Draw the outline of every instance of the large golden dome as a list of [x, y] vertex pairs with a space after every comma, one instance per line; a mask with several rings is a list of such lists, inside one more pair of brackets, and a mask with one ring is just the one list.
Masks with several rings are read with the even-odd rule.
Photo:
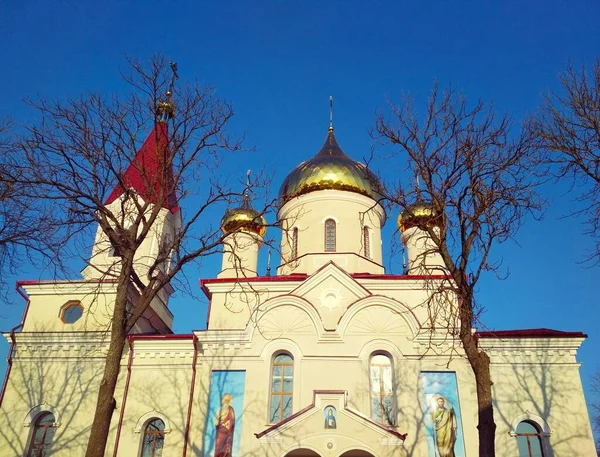
[[221, 228], [224, 234], [228, 235], [229, 234], [238, 231], [243, 231], [255, 233], [263, 237], [266, 232], [266, 220], [260, 213], [252, 208], [249, 203], [249, 199], [247, 195], [244, 196], [244, 201], [241, 207], [230, 209], [227, 211], [221, 221]]
[[379, 201], [380, 195], [380, 184], [378, 178], [362, 163], [355, 161], [345, 154], [336, 141], [332, 128], [330, 128], [324, 145], [318, 153], [311, 159], [301, 163], [286, 177], [280, 189], [279, 196], [282, 205], [293, 198], [306, 193], [325, 189], [342, 190], [358, 193]]

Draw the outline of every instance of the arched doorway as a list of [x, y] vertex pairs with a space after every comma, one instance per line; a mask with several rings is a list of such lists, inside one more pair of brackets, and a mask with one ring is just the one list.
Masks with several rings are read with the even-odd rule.
[[297, 449], [287, 453], [285, 457], [321, 457], [319, 454], [311, 450], [307, 449]]
[[374, 457], [371, 453], [361, 450], [351, 450], [349, 451], [345, 452], [339, 457]]

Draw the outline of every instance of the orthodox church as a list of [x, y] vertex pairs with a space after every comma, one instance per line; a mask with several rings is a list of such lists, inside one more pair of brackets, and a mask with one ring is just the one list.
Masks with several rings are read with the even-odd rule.
[[[478, 453], [476, 385], [472, 372], [452, 329], [433, 330], [430, 299], [437, 285], [447, 278], [443, 263], [426, 233], [417, 227], [424, 221], [435, 223], [431, 207], [420, 201], [397, 219], [408, 260], [405, 275], [387, 274], [383, 264], [381, 232], [388, 216], [378, 201], [378, 177], [342, 150], [330, 125], [323, 148], [293, 169], [281, 185], [277, 217], [281, 232], [281, 261], [273, 275], [261, 276], [256, 271], [267, 223], [246, 197], [241, 207], [227, 211], [220, 224], [226, 237], [221, 270], [217, 277], [200, 279], [200, 287], [210, 302], [206, 329], [188, 334], [173, 333], [168, 289], [152, 305], [129, 337], [122, 359], [106, 456], [119, 457], [476, 457]], [[117, 285], [97, 275], [111, 262], [107, 241], [100, 230], [82, 278], [69, 281], [22, 281], [17, 286], [27, 303], [21, 325], [5, 336], [11, 344], [9, 367], [0, 398], [0, 456], [84, 456], [108, 343], [107, 330]], [[480, 346], [491, 356], [497, 456], [518, 457], [567, 457], [596, 455], [576, 357], [586, 334], [545, 329], [476, 332]], [[175, 195], [156, 224], [157, 233], [171, 233], [181, 222]], [[168, 125], [160, 120], [137, 156], [157, 155]], [[139, 271], [158, 249], [150, 240], [139, 253]], [[143, 199], [147, 195], [135, 175], [124, 179]], [[449, 316], [456, 308], [455, 298], [447, 296], [441, 308]], [[117, 188], [105, 203], [119, 209], [120, 192]]]

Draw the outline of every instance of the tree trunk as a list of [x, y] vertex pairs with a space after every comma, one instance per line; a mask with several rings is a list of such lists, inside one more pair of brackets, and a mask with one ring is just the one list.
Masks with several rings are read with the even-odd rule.
[[493, 415], [492, 390], [492, 384], [490, 370], [490, 360], [488, 355], [484, 352], [478, 349], [476, 339], [471, 335], [469, 329], [469, 333], [465, 337], [461, 337], [466, 354], [475, 376], [478, 410], [479, 457], [495, 457], [495, 434], [496, 426]]
[[118, 379], [123, 351], [127, 337], [126, 328], [126, 315], [128, 295], [132, 265], [132, 261], [123, 259], [116, 294], [110, 340], [103, 376], [100, 384], [95, 412], [85, 457], [104, 457], [112, 417], [115, 407], [114, 393]]

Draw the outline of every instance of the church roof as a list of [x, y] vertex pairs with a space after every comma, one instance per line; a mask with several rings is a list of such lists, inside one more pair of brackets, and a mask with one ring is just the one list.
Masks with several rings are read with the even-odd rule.
[[[155, 122], [154, 128], [140, 149], [117, 185], [107, 199], [105, 204], [110, 204], [123, 194], [124, 190], [123, 185], [136, 191], [146, 201], [158, 204], [162, 199], [162, 206], [174, 213], [178, 210], [178, 202], [175, 190], [172, 165], [167, 164], [168, 127], [166, 122]], [[163, 197], [163, 192], [169, 192], [168, 196]]]
[[545, 328], [538, 328], [534, 329], [503, 330], [477, 332], [476, 336], [480, 338], [559, 338], [587, 338], [587, 335], [582, 332], [575, 332], [563, 331]]
[[318, 153], [311, 159], [303, 162], [294, 169], [286, 178], [282, 184], [279, 193], [280, 201], [282, 205], [293, 198], [314, 191], [331, 189], [349, 191], [364, 195], [376, 200], [380, 199], [380, 184], [378, 178], [365, 165], [350, 158], [341, 148], [337, 142], [332, 127], [330, 127], [325, 143]]

